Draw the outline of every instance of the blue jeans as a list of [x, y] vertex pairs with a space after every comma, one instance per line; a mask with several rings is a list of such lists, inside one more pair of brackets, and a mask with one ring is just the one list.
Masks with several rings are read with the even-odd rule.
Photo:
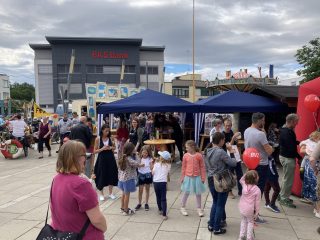
[[258, 167], [254, 170], [256, 170], [259, 176], [259, 180], [257, 185], [259, 188], [261, 192], [261, 198], [264, 192], [264, 190], [268, 177], [269, 165], [258, 165]]
[[213, 178], [209, 176], [208, 181], [208, 185], [213, 199], [213, 203], [211, 208], [209, 224], [212, 228], [213, 226], [214, 231], [219, 231], [221, 227], [220, 226], [222, 220], [225, 220], [226, 215], [225, 214], [225, 207], [228, 195], [228, 192], [217, 192], [214, 187]]

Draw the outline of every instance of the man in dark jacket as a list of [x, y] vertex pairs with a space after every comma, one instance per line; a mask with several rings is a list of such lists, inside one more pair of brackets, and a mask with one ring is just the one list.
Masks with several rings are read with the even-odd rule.
[[89, 149], [91, 142], [92, 135], [90, 130], [88, 126], [87, 125], [87, 118], [86, 116], [82, 116], [78, 125], [74, 126], [71, 130], [70, 137], [71, 140], [77, 140], [81, 142], [85, 145], [87, 149]]
[[288, 197], [291, 195], [291, 190], [293, 183], [296, 163], [295, 158], [301, 159], [301, 157], [298, 153], [297, 148], [298, 143], [296, 139], [296, 135], [294, 129], [298, 123], [299, 119], [298, 114], [289, 114], [286, 118], [286, 123], [280, 130], [280, 136], [279, 140], [280, 150], [280, 156], [279, 156], [281, 164], [283, 167], [283, 178], [281, 186], [280, 199], [280, 204], [291, 208], [296, 208], [296, 205], [294, 205], [292, 200]]

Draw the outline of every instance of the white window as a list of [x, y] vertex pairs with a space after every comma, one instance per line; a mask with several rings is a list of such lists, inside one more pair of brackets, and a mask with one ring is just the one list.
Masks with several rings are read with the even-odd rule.
[[9, 81], [7, 80], [3, 80], [3, 87], [5, 88], [9, 88]]
[[9, 93], [5, 92], [3, 92], [3, 99], [9, 99]]

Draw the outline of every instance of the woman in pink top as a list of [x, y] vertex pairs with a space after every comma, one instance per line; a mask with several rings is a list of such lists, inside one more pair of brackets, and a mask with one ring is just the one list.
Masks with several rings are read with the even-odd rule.
[[56, 170], [58, 174], [54, 177], [52, 189], [51, 208], [52, 226], [55, 230], [73, 232], [79, 233], [89, 217], [90, 224], [85, 233], [83, 240], [104, 240], [104, 233], [107, 229], [106, 219], [100, 210], [98, 202], [97, 194], [88, 179], [83, 173], [85, 167], [86, 153], [86, 148], [81, 142], [70, 140], [62, 145], [60, 149], [56, 166]]
[[197, 208], [198, 214], [201, 217], [205, 216], [201, 207], [201, 195], [206, 189], [204, 184], [206, 176], [205, 175], [205, 168], [204, 161], [202, 155], [198, 151], [196, 144], [193, 140], [188, 140], [185, 145], [187, 153], [184, 154], [182, 163], [181, 184], [182, 182], [181, 189], [184, 194], [182, 198], [181, 207], [180, 212], [181, 210], [182, 215], [187, 216], [188, 214], [185, 208], [188, 197], [191, 193], [196, 195]]
[[254, 238], [253, 230], [254, 224], [254, 220], [258, 216], [260, 205], [261, 195], [261, 191], [257, 185], [259, 178], [258, 173], [254, 170], [250, 170], [241, 178], [240, 182], [243, 188], [241, 197], [239, 203], [239, 208], [241, 216], [241, 220], [240, 233], [239, 240], [253, 240]]

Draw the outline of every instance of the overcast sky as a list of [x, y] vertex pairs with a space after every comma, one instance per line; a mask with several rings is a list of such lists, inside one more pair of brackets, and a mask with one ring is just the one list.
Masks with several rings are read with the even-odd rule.
[[[187, 72], [192, 73], [192, 0], [0, 0], [0, 72], [10, 75], [11, 81], [34, 83], [33, 50], [29, 47], [28, 43], [46, 43], [45, 36], [101, 37], [143, 38], [143, 45], [165, 45], [166, 80], [171, 79], [176, 75]], [[299, 67], [294, 56], [296, 50], [312, 39], [320, 35], [319, 0], [195, 0], [195, 59], [197, 72], [203, 73], [204, 78], [211, 79], [215, 78], [217, 74], [222, 78], [226, 69], [230, 69], [234, 72], [247, 67], [253, 75], [257, 74], [257, 66], [262, 66], [263, 74], [267, 74], [269, 64], [275, 64], [275, 75], [283, 79], [296, 77], [296, 71]]]

